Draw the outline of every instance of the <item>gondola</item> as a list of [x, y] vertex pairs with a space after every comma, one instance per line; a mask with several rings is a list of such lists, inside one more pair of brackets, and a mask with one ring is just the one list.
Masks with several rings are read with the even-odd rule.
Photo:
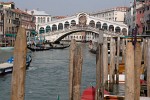
[[90, 52], [94, 54], [96, 54], [96, 50], [94, 49], [89, 49]]
[[27, 46], [28, 49], [32, 51], [43, 51], [50, 50], [52, 48], [50, 47], [31, 47]]
[[67, 46], [62, 45], [58, 46], [57, 44], [56, 46], [52, 46], [49, 48], [54, 49], [64, 49], [69, 47], [71, 45], [65, 45]]

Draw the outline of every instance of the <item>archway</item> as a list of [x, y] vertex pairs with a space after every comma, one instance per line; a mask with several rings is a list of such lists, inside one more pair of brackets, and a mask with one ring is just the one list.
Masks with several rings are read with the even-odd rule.
[[107, 30], [108, 26], [105, 22], [102, 27], [102, 29]]
[[122, 31], [123, 35], [129, 35], [127, 33], [127, 29], [125, 28], [123, 28]]
[[76, 21], [74, 20], [71, 21], [71, 26], [75, 26], [76, 25]]
[[64, 24], [60, 23], [58, 25], [58, 30], [63, 30], [63, 25]]
[[109, 26], [109, 31], [114, 31], [114, 26], [112, 25]]
[[116, 27], [115, 30], [116, 33], [120, 33], [121, 31], [120, 27]]
[[101, 23], [99, 22], [96, 23], [96, 28], [101, 29]]
[[64, 28], [69, 28], [69, 22], [67, 20], [64, 25]]
[[48, 26], [50, 25], [46, 26], [46, 32], [50, 32], [51, 30], [50, 26]]
[[41, 27], [39, 31], [39, 34], [45, 33], [44, 27]]
[[89, 24], [89, 26], [94, 27], [95, 27], [95, 23], [92, 19]]
[[57, 27], [54, 23], [52, 26], [52, 31], [56, 31], [57, 29]]

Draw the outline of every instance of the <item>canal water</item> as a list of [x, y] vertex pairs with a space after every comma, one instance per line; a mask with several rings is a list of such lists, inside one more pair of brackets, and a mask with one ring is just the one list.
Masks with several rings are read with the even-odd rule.
[[[32, 57], [32, 61], [30, 66], [28, 70], [27, 68], [26, 74], [25, 95], [25, 100], [57, 100], [57, 97], [59, 94], [60, 100], [68, 100], [68, 78], [69, 54], [69, 49], [71, 48], [65, 48], [67, 49], [59, 50], [53, 50], [37, 52], [33, 52], [31, 53]], [[84, 44], [79, 44], [82, 46], [83, 50], [83, 65], [82, 74], [81, 91], [82, 91], [89, 86], [91, 86], [91, 83], [94, 87], [95, 86], [96, 72], [96, 58], [95, 54], [91, 54], [88, 50], [88, 44], [82, 43]], [[0, 76], [0, 100], [10, 100], [11, 79], [12, 75], [10, 74], [4, 76]], [[0, 62], [2, 62], [4, 61], [12, 55], [12, 51], [0, 51]], [[122, 85], [118, 87], [117, 86], [116, 91], [118, 90], [117, 94], [122, 95], [124, 94], [124, 86]]]

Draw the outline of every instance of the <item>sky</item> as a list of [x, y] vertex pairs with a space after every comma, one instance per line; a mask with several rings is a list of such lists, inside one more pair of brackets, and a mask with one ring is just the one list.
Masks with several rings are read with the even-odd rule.
[[36, 9], [44, 11], [49, 14], [53, 16], [66, 16], [73, 15], [80, 12], [85, 12], [90, 13], [95, 12], [106, 9], [115, 7], [120, 6], [128, 6], [129, 8], [130, 2], [134, 1], [132, 0], [0, 0], [1, 1], [5, 2], [9, 2], [10, 1], [15, 2], [17, 8], [19, 8], [23, 10], [27, 9], [30, 10]]

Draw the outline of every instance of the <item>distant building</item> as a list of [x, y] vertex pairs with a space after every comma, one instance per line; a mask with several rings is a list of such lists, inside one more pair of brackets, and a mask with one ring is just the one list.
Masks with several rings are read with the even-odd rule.
[[134, 1], [130, 6], [126, 15], [126, 23], [129, 27], [129, 34], [132, 34], [132, 31], [136, 26], [138, 30], [137, 29], [138, 34], [146, 34], [144, 33], [148, 32], [150, 33], [149, 29], [150, 31], [150, 0], [134, 0]]
[[2, 7], [2, 8], [6, 9], [4, 8], [15, 9], [15, 3], [13, 2], [0, 2], [0, 4]]
[[18, 8], [13, 10], [15, 11], [14, 12], [20, 15], [19, 17], [20, 25], [26, 29], [27, 36], [29, 34], [31, 34], [29, 33], [33, 30], [35, 30], [35, 17], [31, 14], [29, 14], [25, 11], [21, 10]]
[[137, 2], [136, 5], [136, 27], [138, 28], [137, 32], [138, 30], [138, 34], [143, 34], [144, 30], [145, 32], [144, 21], [144, 15], [145, 11], [144, 4], [143, 2]]
[[50, 14], [48, 14], [44, 11], [34, 10], [36, 9], [28, 11], [27, 12], [27, 13], [32, 14], [33, 14], [34, 17], [35, 15], [35, 20], [36, 30], [39, 34], [39, 32], [38, 32], [40, 24], [47, 23], [51, 22], [52, 18]]
[[128, 33], [131, 34], [132, 30], [133, 29], [135, 25], [134, 20], [134, 16], [133, 18], [134, 14], [134, 10], [133, 3], [130, 3], [130, 6], [127, 10], [125, 18], [125, 24], [129, 25], [128, 26]]
[[90, 14], [96, 17], [102, 18], [103, 19], [113, 21], [120, 22], [124, 23], [124, 21], [127, 9], [129, 8], [127, 7], [115, 7], [117, 8], [113, 8], [99, 11], [99, 12], [92, 13]]
[[145, 20], [144, 24], [145, 28], [145, 32], [150, 34], [150, 0], [145, 0], [145, 4], [144, 9], [145, 7], [144, 18], [144, 22]]
[[34, 16], [31, 15], [23, 11], [18, 8], [16, 10], [15, 5], [15, 3], [13, 2], [0, 2], [0, 16], [1, 14], [0, 19], [0, 34], [4, 36], [2, 37], [6, 37], [7, 40], [12, 40], [12, 37], [14, 41], [17, 34], [18, 28], [20, 25], [26, 29], [26, 34], [30, 32], [31, 30], [35, 29], [35, 23], [33, 19], [34, 19]]

